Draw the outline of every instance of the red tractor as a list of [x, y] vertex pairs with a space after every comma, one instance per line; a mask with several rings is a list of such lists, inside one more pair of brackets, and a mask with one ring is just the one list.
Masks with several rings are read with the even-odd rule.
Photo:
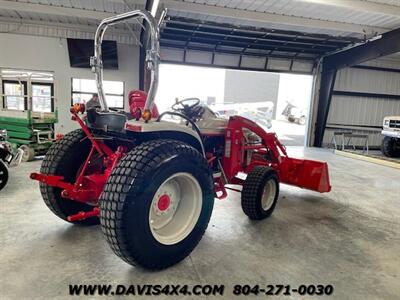
[[[71, 107], [72, 119], [79, 123], [81, 129], [70, 132], [54, 143], [43, 160], [40, 172], [31, 174], [31, 178], [39, 181], [41, 193], [46, 204], [58, 217], [75, 224], [89, 225], [100, 223], [103, 232], [113, 251], [128, 263], [151, 269], [162, 269], [177, 263], [190, 254], [202, 237], [207, 227], [212, 211], [215, 197], [221, 199], [227, 197], [226, 184], [241, 186], [241, 201], [243, 211], [251, 219], [259, 220], [269, 217], [276, 206], [279, 192], [279, 182], [321, 192], [330, 192], [330, 187], [327, 163], [290, 158], [275, 134], [266, 132], [254, 122], [239, 116], [233, 116], [228, 120], [220, 118], [196, 98], [186, 99], [176, 102], [170, 111], [159, 114], [153, 102], [158, 80], [159, 46], [159, 30], [154, 18], [147, 11], [133, 11], [103, 20], [97, 30], [95, 40], [95, 55], [91, 60], [97, 84], [101, 109], [91, 109], [83, 118], [79, 115], [85, 111], [84, 104]], [[130, 92], [130, 113], [108, 110], [102, 86], [102, 60], [101, 45], [104, 32], [109, 25], [124, 21], [130, 18], [143, 18], [149, 25], [151, 41], [146, 60], [152, 79], [148, 95], [140, 91]], [[168, 116], [180, 117], [181, 122], [165, 120]]]

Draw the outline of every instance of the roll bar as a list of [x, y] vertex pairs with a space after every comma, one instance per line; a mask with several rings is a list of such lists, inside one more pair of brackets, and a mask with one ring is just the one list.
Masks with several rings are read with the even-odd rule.
[[[140, 10], [136, 10], [107, 18], [101, 21], [95, 33], [94, 48], [94, 56], [91, 57], [90, 62], [92, 69], [95, 74], [95, 78], [98, 91], [99, 100], [102, 111], [108, 111], [108, 107], [105, 98], [103, 87], [103, 70], [102, 51], [101, 46], [105, 32], [110, 25], [114, 25], [128, 20], [129, 19], [143, 18], [147, 22], [149, 26], [151, 42], [150, 43], [150, 49], [146, 51], [146, 62], [147, 67], [151, 72], [151, 82], [147, 98], [144, 109], [150, 110], [154, 102], [155, 97], [158, 85], [159, 65], [159, 29], [155, 19], [148, 11]], [[144, 48], [147, 45], [143, 45]], [[162, 18], [165, 16], [164, 13]]]

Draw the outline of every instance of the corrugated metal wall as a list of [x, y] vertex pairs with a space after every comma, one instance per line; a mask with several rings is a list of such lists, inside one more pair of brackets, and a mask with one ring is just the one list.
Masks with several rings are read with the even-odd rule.
[[[384, 71], [350, 68], [338, 71], [335, 85], [328, 117], [326, 130], [324, 136], [324, 145], [330, 144], [334, 131], [339, 131], [348, 130], [357, 133], [369, 135], [369, 145], [373, 147], [379, 147], [382, 140], [381, 130], [384, 117], [390, 115], [400, 115], [400, 99], [390, 99], [383, 97], [368, 97], [365, 95], [335, 95], [335, 92], [354, 92], [393, 95], [400, 96], [400, 73]], [[400, 69], [400, 62], [395, 63], [382, 60], [377, 60], [366, 64], [370, 66]], [[361, 146], [363, 141], [362, 139], [357, 139], [356, 145]]]

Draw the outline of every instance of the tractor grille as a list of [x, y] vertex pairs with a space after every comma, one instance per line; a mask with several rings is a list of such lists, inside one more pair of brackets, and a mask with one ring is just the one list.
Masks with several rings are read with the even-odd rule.
[[390, 120], [389, 123], [389, 128], [400, 128], [400, 120]]

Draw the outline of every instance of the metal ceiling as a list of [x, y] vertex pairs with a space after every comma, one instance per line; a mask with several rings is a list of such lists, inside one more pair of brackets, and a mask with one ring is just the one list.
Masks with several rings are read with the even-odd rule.
[[[104, 18], [113, 15], [136, 9], [144, 9], [146, 0], [18, 0], [14, 1], [4, 0], [0, 0], [0, 33], [16, 33], [34, 35], [61, 37], [84, 38], [93, 38], [94, 33], [98, 24]], [[121, 43], [138, 44], [138, 38], [142, 26], [137, 23], [131, 23], [128, 28], [126, 24], [119, 25], [111, 28], [107, 34], [106, 38], [116, 40]]]
[[[334, 0], [230, 0], [185, 0], [181, 1], [166, 1], [166, 3], [171, 3], [171, 10], [170, 15], [178, 17], [221, 23], [229, 23], [233, 25], [239, 25], [300, 31], [342, 36], [350, 36], [361, 38], [365, 34], [370, 36], [376, 32], [381, 33], [400, 27], [400, 1], [396, 0], [392, 1], [376, 1], [354, 0], [346, 1]], [[270, 19], [275, 16], [283, 16], [311, 21], [316, 20], [329, 22], [329, 26], [323, 28], [306, 26], [292, 22], [277, 24], [278, 23], [271, 24]], [[252, 13], [265, 13], [265, 18], [254, 19], [248, 18], [246, 21], [239, 17], [243, 12]], [[354, 32], [341, 30], [340, 24], [344, 24], [351, 28], [351, 25], [356, 25], [363, 30]], [[214, 11], [220, 10], [225, 9], [227, 13], [220, 14]], [[343, 4], [344, 2], [353, 3], [351, 7]], [[193, 9], [189, 8], [193, 5]], [[202, 10], [199, 6], [203, 6]]]
[[141, 1], [133, 0], [119, 0], [121, 1], [113, 0], [16, 0], [15, 2], [39, 4], [50, 6], [61, 7], [74, 8], [83, 10], [92, 11], [108, 12], [116, 14], [121, 13], [126, 11], [128, 6], [132, 9], [144, 8], [145, 0]]
[[0, 18], [8, 18], [16, 20], [14, 21], [24, 20], [25, 22], [34, 21], [42, 21], [58, 23], [67, 24], [90, 25], [95, 26], [99, 22], [94, 19], [90, 19], [82, 18], [71, 16], [53, 15], [49, 15], [41, 13], [10, 10], [0, 10]]
[[[258, 57], [294, 58], [304, 60], [314, 60], [323, 55], [370, 37], [400, 27], [400, 0], [215, 0], [160, 0], [160, 9], [167, 7], [169, 19], [162, 29], [162, 46], [172, 48], [185, 50], [207, 51], [211, 53], [234, 54]], [[93, 35], [98, 23], [105, 17], [135, 9], [144, 9], [147, 0], [0, 0], [0, 32], [63, 37], [87, 38]], [[138, 38], [141, 28], [139, 23], [112, 28], [107, 34], [107, 38], [124, 43], [138, 44]]]
[[[276, 29], [328, 35], [363, 38], [365, 34], [368, 38], [375, 33], [382, 33], [400, 27], [400, 0], [394, 0], [273, 0], [160, 0], [161, 6], [169, 8], [169, 16], [192, 19], [200, 21], [230, 24], [236, 26], [256, 27], [266, 29]], [[20, 23], [29, 22], [29, 24], [49, 23], [62, 28], [64, 24], [69, 25], [95, 26], [103, 16], [121, 13], [134, 9], [141, 9], [145, 7], [146, 0], [0, 0], [0, 20], [3, 24], [2, 31], [6, 31], [4, 23]]]

